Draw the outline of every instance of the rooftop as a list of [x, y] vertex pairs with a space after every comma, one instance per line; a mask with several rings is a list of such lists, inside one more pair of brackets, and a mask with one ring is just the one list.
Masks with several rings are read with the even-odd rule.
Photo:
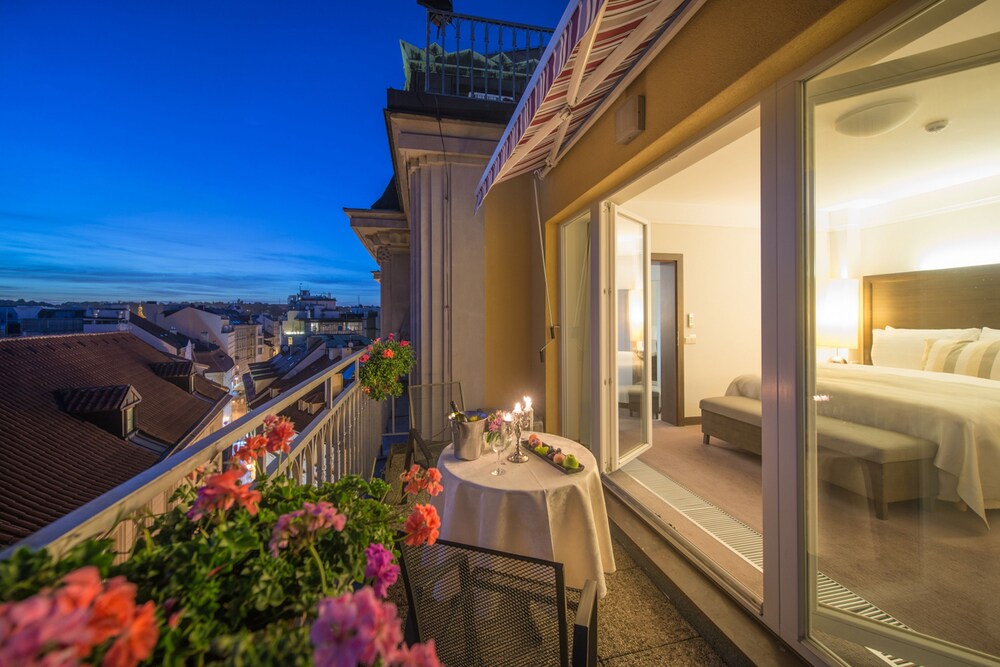
[[0, 520], [0, 544], [8, 544], [23, 537], [148, 468], [160, 458], [156, 452], [116, 436], [97, 425], [81, 418], [79, 414], [123, 408], [142, 400], [136, 408], [136, 427], [150, 440], [166, 448], [185, 443], [204, 419], [219, 408], [227, 392], [198, 376], [193, 395], [157, 375], [153, 365], [177, 361], [126, 332], [0, 339], [0, 453], [5, 463], [0, 469], [0, 506], [5, 508]]

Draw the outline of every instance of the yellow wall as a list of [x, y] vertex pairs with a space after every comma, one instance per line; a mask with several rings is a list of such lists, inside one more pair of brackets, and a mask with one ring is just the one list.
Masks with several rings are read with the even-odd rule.
[[[889, 0], [770, 0], [761, 3], [742, 0], [709, 0], [632, 83], [620, 99], [637, 93], [646, 97], [646, 130], [626, 146], [613, 141], [615, 104], [604, 114], [539, 185], [541, 211], [546, 224], [546, 255], [553, 312], [558, 313], [556, 225], [590, 207], [701, 136], [779, 81], [893, 3]], [[487, 223], [487, 398], [504, 406], [526, 381], [540, 396], [543, 382], [552, 414], [547, 416], [546, 429], [558, 431], [558, 346], [554, 343], [547, 349], [545, 368], [539, 364], [537, 350], [545, 341], [547, 327], [540, 269], [533, 266], [526, 272], [517, 250], [531, 239], [533, 263], [539, 259], [530, 174], [494, 186], [484, 204]], [[522, 294], [530, 289], [532, 306], [514, 306], [507, 297], [512, 290]], [[510, 316], [511, 310], [531, 316], [531, 322]]]
[[485, 259], [486, 330], [484, 352], [486, 356], [486, 407], [510, 409], [526, 395], [532, 396], [537, 416], [545, 415], [544, 368], [539, 360], [538, 350], [543, 346], [546, 319], [541, 259], [531, 180], [527, 178], [500, 184], [493, 189], [484, 205], [486, 254]]

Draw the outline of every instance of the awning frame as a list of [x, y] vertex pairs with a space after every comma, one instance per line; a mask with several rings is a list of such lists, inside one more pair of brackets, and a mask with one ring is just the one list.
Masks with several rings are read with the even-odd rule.
[[[556, 30], [557, 37], [551, 40], [537, 68], [481, 178], [477, 188], [477, 207], [493, 184], [503, 180], [543, 142], [553, 141], [545, 159], [534, 171], [537, 177], [544, 178], [619, 96], [624, 89], [681, 29], [706, 0], [664, 0], [654, 4], [639, 24], [633, 27], [593, 71], [587, 73], [587, 66], [601, 29], [610, 0], [579, 0], [569, 5]], [[547, 113], [553, 113], [549, 96], [555, 81], [566, 74], [566, 64], [575, 57], [565, 93], [561, 94], [565, 103], [542, 124], [532, 128], [531, 124], [544, 104], [549, 103]], [[662, 32], [612, 85], [596, 105], [591, 97], [638, 49], [658, 31]], [[573, 121], [581, 119], [583, 123], [570, 134]], [[520, 141], [530, 130], [533, 134], [525, 141]], [[558, 72], [551, 61], [557, 57]], [[576, 108], [586, 101], [588, 109]], [[527, 109], [530, 102], [535, 109]]]

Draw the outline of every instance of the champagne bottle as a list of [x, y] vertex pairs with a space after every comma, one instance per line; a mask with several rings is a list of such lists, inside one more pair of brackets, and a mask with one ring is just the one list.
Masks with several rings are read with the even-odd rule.
[[459, 422], [467, 422], [467, 417], [463, 412], [459, 410], [454, 400], [450, 401], [450, 405], [452, 412], [452, 419]]

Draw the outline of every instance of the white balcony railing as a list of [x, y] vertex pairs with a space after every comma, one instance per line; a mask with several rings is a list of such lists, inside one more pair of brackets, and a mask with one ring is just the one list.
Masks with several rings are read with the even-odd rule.
[[370, 475], [379, 450], [388, 412], [386, 403], [370, 400], [354, 382], [345, 389], [343, 375], [351, 368], [357, 377], [358, 358], [363, 354], [362, 350], [304, 381], [233, 423], [167, 458], [133, 478], [61, 518], [1, 553], [3, 559], [21, 545], [35, 549], [45, 547], [56, 553], [88, 538], [106, 535], [113, 538], [115, 551], [121, 555], [131, 549], [137, 532], [148, 518], [169, 509], [169, 498], [193, 471], [207, 464], [221, 464], [234, 444], [262, 427], [264, 418], [292, 406], [322, 385], [325, 397], [324, 407], [316, 413], [310, 425], [294, 437], [291, 453], [268, 466], [270, 474], [285, 474], [303, 483], [313, 484], [336, 480], [347, 474]]

